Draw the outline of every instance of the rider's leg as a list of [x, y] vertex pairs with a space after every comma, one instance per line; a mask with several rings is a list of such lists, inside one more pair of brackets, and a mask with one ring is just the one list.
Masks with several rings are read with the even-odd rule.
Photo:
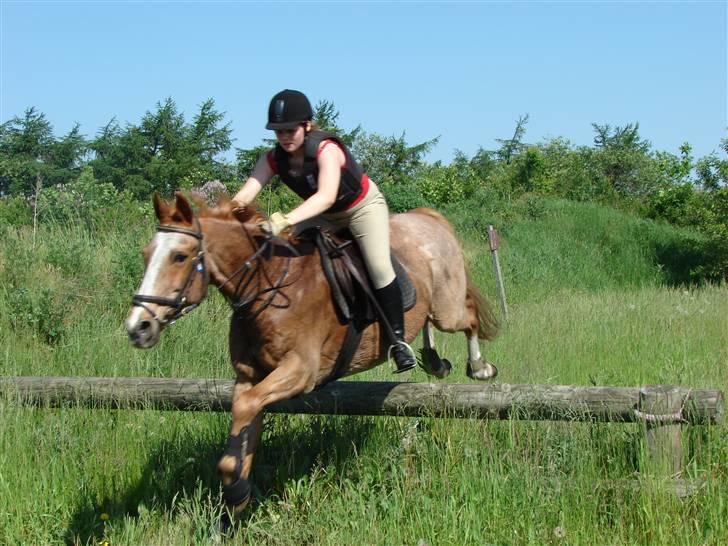
[[396, 277], [391, 283], [384, 287], [375, 290], [375, 295], [387, 321], [389, 322], [394, 338], [390, 340], [391, 345], [390, 349], [391, 353], [394, 357], [397, 368], [397, 374], [414, 368], [416, 364], [416, 360], [413, 351], [405, 341], [404, 315], [403, 306], [402, 295], [398, 280]]
[[348, 219], [348, 226], [357, 241], [374, 287], [377, 300], [393, 332], [393, 338], [389, 340], [391, 345], [390, 350], [396, 362], [398, 372], [409, 370], [417, 364], [413, 351], [405, 342], [405, 329], [404, 314], [401, 290], [392, 265], [390, 253], [389, 220], [389, 212], [385, 199], [373, 182], [368, 194], [362, 202], [353, 208]]

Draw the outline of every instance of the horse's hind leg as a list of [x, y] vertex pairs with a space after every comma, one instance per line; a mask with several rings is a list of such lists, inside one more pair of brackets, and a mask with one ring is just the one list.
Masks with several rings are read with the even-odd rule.
[[481, 354], [480, 349], [479, 339], [493, 340], [496, 335], [498, 328], [498, 322], [491, 305], [480, 293], [470, 277], [466, 275], [467, 283], [467, 291], [465, 301], [465, 313], [468, 326], [463, 329], [468, 342], [468, 359], [466, 373], [471, 379], [486, 380], [495, 378], [498, 372], [497, 367], [484, 359]]
[[482, 309], [485, 304], [477, 300], [469, 294], [465, 301], [465, 306], [456, 312], [442, 313], [437, 319], [433, 318], [434, 324], [439, 330], [447, 332], [464, 332], [467, 339], [468, 357], [466, 373], [471, 379], [482, 380], [494, 379], [498, 372], [496, 366], [486, 361], [481, 354], [479, 341], [479, 337], [487, 338], [484, 334], [491, 334], [483, 325], [483, 317]]
[[486, 361], [481, 355], [479, 341], [477, 331], [466, 331], [466, 335], [468, 340], [468, 359], [466, 371], [467, 376], [472, 379], [481, 380], [487, 380], [495, 378], [498, 372], [496, 366]]
[[435, 349], [434, 333], [429, 319], [426, 319], [423, 329], [423, 348], [421, 352], [422, 360], [422, 366], [425, 372], [441, 379], [448, 376], [451, 370], [451, 363], [446, 359], [441, 359]]

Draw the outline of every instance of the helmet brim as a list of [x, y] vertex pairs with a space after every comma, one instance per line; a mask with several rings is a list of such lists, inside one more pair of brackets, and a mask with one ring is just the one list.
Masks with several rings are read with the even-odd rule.
[[268, 122], [266, 125], [266, 129], [271, 130], [278, 130], [293, 129], [306, 122], [302, 121], [298, 121], [294, 122]]

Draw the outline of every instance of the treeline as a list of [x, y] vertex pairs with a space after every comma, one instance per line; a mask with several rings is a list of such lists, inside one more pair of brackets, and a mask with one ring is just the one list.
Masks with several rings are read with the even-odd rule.
[[[477, 206], [497, 200], [505, 203], [535, 195], [601, 203], [673, 224], [695, 228], [703, 235], [695, 241], [702, 260], [694, 269], [694, 280], [728, 279], [728, 160], [723, 153], [695, 158], [688, 142], [681, 146], [678, 154], [654, 150], [649, 142], [641, 137], [637, 123], [620, 126], [594, 124], [593, 146], [576, 146], [561, 137], [534, 144], [526, 141], [528, 115], [518, 119], [512, 136], [499, 140], [497, 150], [480, 149], [471, 157], [459, 151], [450, 163], [425, 161], [437, 138], [411, 146], [403, 135], [386, 137], [355, 128], [349, 131], [338, 126], [338, 114], [332, 102], [322, 101], [316, 105], [314, 121], [323, 129], [336, 133], [348, 144], [373, 179], [380, 184], [393, 210], [401, 211], [420, 206]], [[233, 162], [224, 158], [233, 146], [230, 125], [211, 99], [204, 102], [189, 122], [169, 97], [144, 114], [138, 124], [120, 125], [114, 118], [91, 139], [81, 134], [78, 126], [59, 138], [44, 114], [32, 108], [0, 125], [0, 221], [10, 226], [49, 220], [72, 220], [97, 225], [104, 220], [119, 221], [146, 208], [152, 192], [169, 196], [177, 189], [224, 189], [235, 192], [259, 156], [273, 141], [266, 141], [251, 149], [236, 148]], [[283, 187], [273, 185], [262, 197], [280, 207], [292, 207], [296, 198]], [[721, 151], [728, 155], [728, 138], [720, 142]]]

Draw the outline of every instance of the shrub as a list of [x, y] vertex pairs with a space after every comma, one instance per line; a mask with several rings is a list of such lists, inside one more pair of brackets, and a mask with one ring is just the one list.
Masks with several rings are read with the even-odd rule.
[[130, 201], [130, 197], [118, 192], [112, 184], [100, 182], [96, 180], [90, 167], [86, 167], [77, 179], [68, 184], [43, 189], [40, 194], [38, 204], [38, 212], [41, 219], [46, 221], [50, 220], [65, 223], [84, 223], [91, 226], [102, 219], [106, 210], [116, 207], [120, 201]]
[[30, 205], [27, 199], [19, 195], [0, 199], [0, 224], [11, 226], [20, 226], [32, 223], [33, 213]]
[[65, 332], [63, 320], [68, 301], [63, 305], [56, 301], [55, 295], [51, 289], [46, 287], [37, 292], [31, 292], [26, 286], [9, 290], [8, 296], [9, 318], [12, 327], [16, 332], [25, 328], [32, 332], [34, 336], [39, 336], [46, 343], [54, 345], [61, 341]]
[[428, 201], [437, 207], [461, 201], [470, 197], [480, 183], [474, 169], [468, 165], [455, 163], [445, 166], [438, 163], [422, 169], [419, 175], [417, 184], [420, 194]]
[[697, 225], [701, 223], [700, 219], [704, 212], [704, 205], [700, 196], [695, 193], [692, 185], [685, 183], [678, 185], [668, 185], [651, 194], [646, 201], [644, 216], [654, 219], [662, 219], [670, 223], [683, 226]]
[[384, 195], [389, 207], [390, 211], [394, 213], [400, 213], [420, 207], [424, 207], [430, 205], [422, 195], [417, 185], [411, 182], [405, 183], [396, 183], [386, 182], [378, 185]]
[[703, 217], [703, 221], [699, 227], [708, 238], [703, 247], [706, 258], [705, 263], [696, 268], [695, 274], [710, 280], [728, 280], [728, 186], [714, 191], [707, 193], [707, 214]]

